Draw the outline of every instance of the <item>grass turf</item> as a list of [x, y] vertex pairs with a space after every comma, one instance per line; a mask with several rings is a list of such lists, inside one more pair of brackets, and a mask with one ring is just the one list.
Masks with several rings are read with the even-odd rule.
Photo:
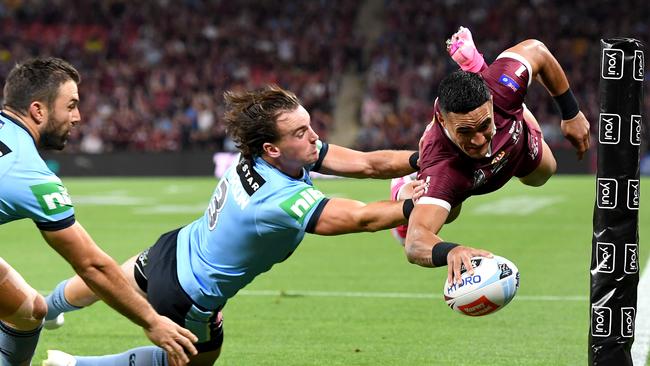
[[[441, 231], [444, 239], [484, 248], [511, 259], [521, 271], [521, 287], [515, 300], [502, 311], [483, 318], [464, 317], [449, 310], [441, 297], [446, 270], [427, 269], [408, 264], [402, 251], [387, 231], [332, 237], [307, 236], [293, 257], [255, 280], [225, 307], [225, 342], [219, 365], [570, 365], [586, 364], [589, 314], [589, 274], [595, 183], [592, 176], [557, 176], [541, 189], [526, 187], [514, 181], [498, 192], [468, 199], [458, 220]], [[75, 205], [77, 217], [105, 251], [121, 262], [152, 244], [161, 233], [186, 224], [203, 213], [216, 182], [211, 178], [182, 178], [112, 179], [65, 179]], [[40, 364], [46, 349], [60, 349], [71, 353], [88, 355], [116, 353], [148, 343], [141, 330], [103, 304], [97, 304], [88, 309], [67, 314], [65, 326], [57, 331], [44, 331], [33, 364]], [[45, 244], [32, 223], [25, 220], [1, 226], [0, 237], [4, 257], [36, 289], [49, 291], [62, 279], [74, 274], [66, 262]], [[320, 180], [315, 183], [325, 194], [370, 201], [388, 197], [388, 182], [361, 180]], [[650, 217], [640, 211], [640, 238], [648, 236]], [[641, 249], [641, 270], [647, 262], [646, 250]], [[641, 208], [649, 207], [650, 200], [642, 198]], [[556, 296], [556, 300], [540, 300], [538, 296]], [[434, 298], [412, 296], [408, 294], [430, 295]]]

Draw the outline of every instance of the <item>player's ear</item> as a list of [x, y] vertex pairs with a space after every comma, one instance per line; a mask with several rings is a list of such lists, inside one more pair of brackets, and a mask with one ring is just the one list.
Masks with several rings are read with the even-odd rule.
[[39, 101], [33, 101], [28, 108], [28, 114], [34, 122], [38, 125], [45, 123], [47, 120], [48, 112], [47, 108], [45, 104]]
[[280, 150], [277, 145], [268, 142], [263, 144], [263, 150], [267, 155], [268, 156], [272, 158], [277, 158], [281, 155]]

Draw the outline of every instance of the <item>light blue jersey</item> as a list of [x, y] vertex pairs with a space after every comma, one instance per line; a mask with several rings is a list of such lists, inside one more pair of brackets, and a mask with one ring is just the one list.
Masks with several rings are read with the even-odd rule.
[[[269, 270], [275, 264], [281, 262], [291, 255], [302, 240], [306, 232], [312, 232], [327, 200], [321, 192], [313, 187], [309, 174], [310, 167], [305, 168], [300, 179], [289, 177], [260, 158], [255, 158], [254, 165], [243, 159], [229, 168], [218, 184], [205, 213], [202, 217], [180, 230], [177, 241], [177, 269], [179, 281], [182, 287], [195, 303], [207, 309], [215, 309], [221, 306], [258, 275]], [[325, 143], [321, 149], [321, 162], [328, 148]]]
[[66, 189], [59, 178], [49, 169], [39, 154], [33, 138], [22, 123], [10, 117], [4, 113], [0, 113], [0, 224], [21, 219], [28, 218], [34, 221], [39, 229], [53, 231], [62, 229], [71, 226], [75, 222], [73, 205]]

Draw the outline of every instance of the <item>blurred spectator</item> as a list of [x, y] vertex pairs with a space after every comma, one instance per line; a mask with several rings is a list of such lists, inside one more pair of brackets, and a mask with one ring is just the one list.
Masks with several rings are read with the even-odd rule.
[[[368, 150], [390, 147], [415, 147], [426, 124], [431, 120], [433, 112], [432, 104], [441, 78], [457, 68], [445, 50], [445, 40], [462, 25], [471, 29], [478, 48], [489, 64], [502, 50], [528, 38], [535, 38], [544, 42], [558, 59], [566, 72], [573, 90], [592, 126], [592, 137], [596, 131], [599, 109], [598, 88], [600, 69], [600, 39], [621, 36], [639, 39], [647, 46], [650, 39], [650, 7], [645, 0], [625, 0], [613, 2], [565, 1], [556, 0], [502, 1], [472, 1], [441, 0], [433, 1], [385, 0], [385, 28], [380, 38], [373, 45], [367, 73], [365, 96], [361, 110], [362, 125], [357, 140], [357, 148]], [[547, 142], [552, 146], [570, 146], [563, 137], [559, 128], [560, 117], [551, 99], [539, 84], [534, 82], [527, 95], [528, 106], [540, 121]], [[650, 93], [646, 93], [642, 109], [647, 121], [650, 116]]]
[[222, 121], [222, 92], [232, 88], [258, 88], [267, 83], [276, 83], [295, 92], [314, 116], [315, 130], [325, 137], [332, 120], [332, 101], [337, 92], [340, 76], [346, 66], [346, 47], [352, 40], [352, 27], [359, 3], [341, 0], [313, 1], [288, 0], [282, 1], [161, 0], [136, 2], [123, 0], [24, 0], [3, 2], [0, 8], [0, 74], [3, 78], [15, 62], [37, 55], [52, 55], [67, 59], [81, 71], [83, 81], [80, 86], [82, 123], [71, 136], [66, 152], [82, 151], [92, 153], [121, 150], [172, 151], [183, 149], [224, 149], [225, 132]]

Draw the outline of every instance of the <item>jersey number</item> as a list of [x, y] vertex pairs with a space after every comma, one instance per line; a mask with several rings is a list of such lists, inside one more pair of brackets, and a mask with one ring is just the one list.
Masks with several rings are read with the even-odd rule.
[[212, 231], [216, 227], [219, 215], [226, 202], [228, 188], [227, 179], [223, 178], [218, 185], [215, 193], [210, 202], [207, 212], [208, 218], [209, 230]]

